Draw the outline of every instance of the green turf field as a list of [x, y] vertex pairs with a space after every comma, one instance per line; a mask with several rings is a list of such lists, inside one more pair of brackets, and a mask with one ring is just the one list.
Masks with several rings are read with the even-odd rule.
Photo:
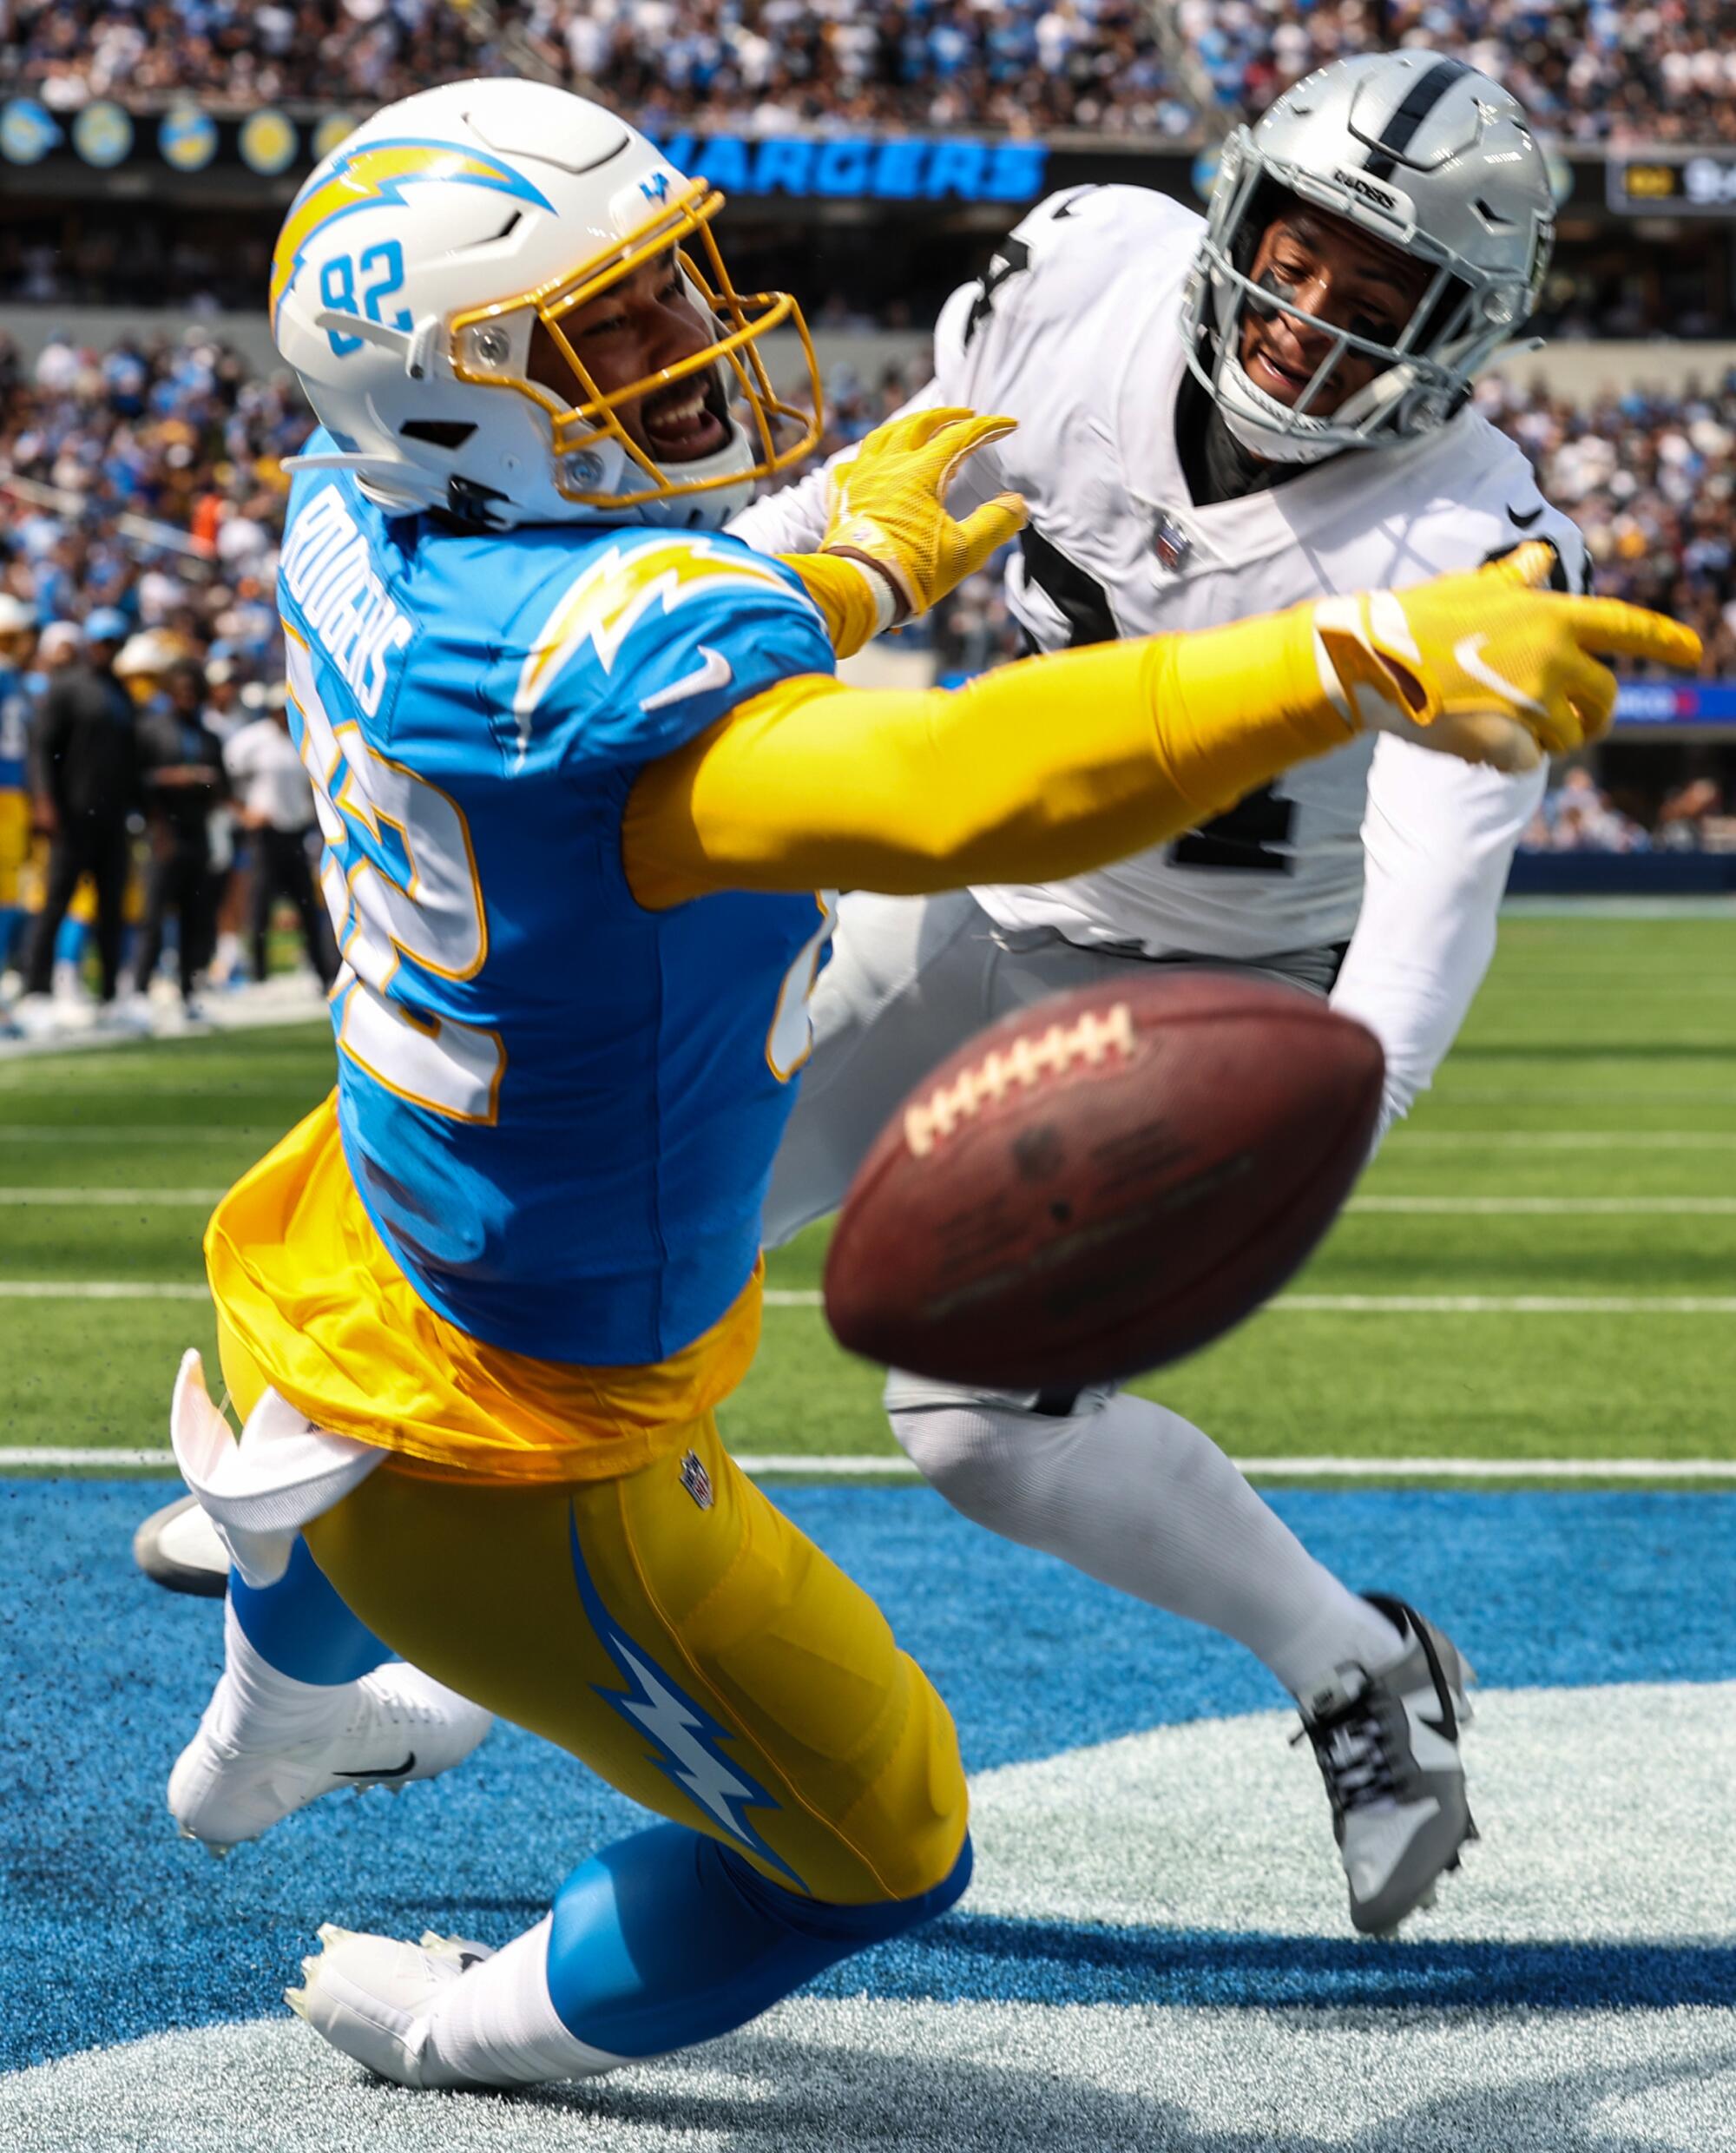
[[[1509, 919], [1494, 972], [1435, 1091], [1390, 1141], [1349, 1213], [1281, 1305], [1149, 1386], [1242, 1456], [1538, 1459], [1736, 1458], [1731, 1379], [1736, 1320], [1736, 977], [1730, 926], [1717, 918], [1634, 919], [1568, 916]], [[208, 1310], [199, 1298], [146, 1298], [143, 1288], [199, 1287], [199, 1240], [211, 1197], [320, 1096], [332, 1079], [329, 1036], [311, 1027], [0, 1061], [0, 1447], [136, 1447], [165, 1442], [168, 1390], [180, 1350], [212, 1342]], [[817, 1307], [770, 1305], [760, 1361], [723, 1416], [733, 1447], [751, 1452], [878, 1453], [892, 1449], [877, 1408], [878, 1375], [832, 1346]], [[768, 1285], [800, 1296], [818, 1285], [823, 1240], [817, 1233], [770, 1260]], [[1591, 1299], [1590, 1311], [1395, 1309], [1394, 1300]], [[1384, 1304], [1352, 1309], [1305, 1304], [1340, 1296]], [[102, 1299], [69, 1291], [95, 1282], [125, 1290]]]

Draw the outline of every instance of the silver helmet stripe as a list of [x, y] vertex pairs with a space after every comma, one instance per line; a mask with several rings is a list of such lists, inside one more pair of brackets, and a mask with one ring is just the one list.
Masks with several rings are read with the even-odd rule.
[[1397, 168], [1398, 155], [1407, 148], [1424, 122], [1455, 82], [1472, 70], [1466, 63], [1450, 57], [1438, 60], [1412, 83], [1381, 133], [1378, 147], [1370, 151], [1363, 168], [1371, 178], [1389, 179]]

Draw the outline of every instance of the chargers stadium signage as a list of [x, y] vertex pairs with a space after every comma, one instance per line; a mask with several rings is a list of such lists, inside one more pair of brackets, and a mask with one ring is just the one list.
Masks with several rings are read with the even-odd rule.
[[1048, 146], [1026, 141], [903, 136], [739, 136], [687, 134], [664, 136], [657, 146], [677, 168], [702, 174], [727, 194], [863, 199], [1029, 202], [1048, 191]]
[[[658, 146], [679, 168], [702, 174], [728, 195], [795, 201], [855, 201], [1024, 205], [1058, 185], [1056, 165], [1077, 162], [1038, 142], [940, 135], [746, 135], [678, 132], [667, 135]], [[298, 177], [337, 144], [356, 125], [357, 115], [335, 109], [309, 120], [268, 107], [244, 115], [215, 113], [185, 101], [138, 125], [121, 105], [105, 102], [88, 106], [74, 122], [63, 122], [36, 99], [18, 96], [0, 102], [0, 161], [30, 166], [60, 154], [100, 169], [153, 163], [185, 175], [215, 168], [269, 181], [294, 171]]]

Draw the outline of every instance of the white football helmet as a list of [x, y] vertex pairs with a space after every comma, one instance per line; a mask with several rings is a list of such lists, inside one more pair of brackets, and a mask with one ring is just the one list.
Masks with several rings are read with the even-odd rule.
[[[354, 469], [368, 492], [392, 510], [438, 510], [487, 529], [547, 521], [628, 519], [681, 526], [718, 527], [746, 504], [755, 480], [798, 461], [818, 439], [821, 394], [812, 347], [799, 307], [788, 294], [737, 294], [708, 228], [724, 199], [703, 180], [684, 177], [641, 135], [602, 106], [544, 84], [503, 78], [445, 85], [384, 108], [320, 163], [294, 199], [277, 241], [269, 294], [273, 337], [337, 448], [300, 462]], [[562, 329], [562, 319], [671, 247], [695, 309], [717, 327], [714, 340], [690, 358], [604, 395]], [[698, 375], [728, 427], [725, 444], [701, 459], [660, 464], [631, 440], [616, 412], [651, 389]], [[811, 412], [774, 393], [758, 344], [766, 332], [787, 324], [799, 333], [808, 366]], [[531, 376], [530, 339], [542, 324], [587, 393], [575, 405]]]

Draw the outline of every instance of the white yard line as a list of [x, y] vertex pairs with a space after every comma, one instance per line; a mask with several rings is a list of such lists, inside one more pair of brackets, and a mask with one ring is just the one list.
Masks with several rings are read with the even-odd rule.
[[247, 1125], [207, 1126], [183, 1128], [161, 1124], [107, 1124], [93, 1127], [75, 1124], [0, 1122], [0, 1142], [59, 1143], [141, 1142], [185, 1143], [247, 1140], [249, 1143], [276, 1141], [282, 1130]]
[[45, 1187], [0, 1187], [0, 1206], [30, 1208], [47, 1206], [214, 1206], [226, 1192], [221, 1188], [64, 1188]]
[[[1484, 1196], [1388, 1195], [1356, 1197], [1345, 1207], [1350, 1213], [1389, 1215], [1736, 1215], [1736, 1196], [1631, 1195], [1606, 1197]], [[59, 1187], [45, 1186], [0, 1186], [0, 1207], [213, 1206], [227, 1193], [222, 1188], [155, 1188]]]
[[[1431, 1295], [1292, 1294], [1282, 1295], [1268, 1305], [1270, 1313], [1411, 1314], [1654, 1314], [1736, 1315], [1736, 1296]], [[0, 1281], [0, 1298], [80, 1300], [201, 1300], [207, 1297], [205, 1285], [187, 1283], [69, 1281]], [[772, 1308], [818, 1308], [822, 1303], [819, 1289], [766, 1289], [764, 1304]]]
[[1280, 1296], [1267, 1305], [1273, 1313], [1408, 1314], [1516, 1314], [1621, 1315], [1641, 1314], [1736, 1315], [1736, 1296], [1436, 1295], [1386, 1295], [1293, 1294]]
[[1386, 1138], [1383, 1149], [1465, 1148], [1554, 1150], [1651, 1150], [1736, 1148], [1736, 1131], [1625, 1130], [1421, 1130], [1400, 1127]]
[[1517, 1195], [1470, 1196], [1409, 1195], [1356, 1196], [1345, 1208], [1351, 1213], [1384, 1215], [1621, 1216], [1625, 1215], [1736, 1215], [1736, 1196], [1631, 1195], [1603, 1197], [1562, 1197]]
[[[1235, 1460], [1246, 1475], [1266, 1478], [1400, 1479], [1452, 1478], [1486, 1480], [1574, 1481], [1590, 1478], [1637, 1482], [1699, 1480], [1736, 1482], [1736, 1459], [1402, 1458], [1298, 1456], [1266, 1458], [1245, 1457]], [[916, 1478], [916, 1468], [902, 1455], [858, 1455], [736, 1454], [736, 1462], [751, 1475], [788, 1474], [819, 1478]], [[0, 1450], [0, 1470], [174, 1468], [168, 1449], [26, 1446]]]
[[[1351, 1197], [1345, 1210], [1390, 1219], [1419, 1216], [1459, 1219], [1736, 1219], [1736, 1197], [1429, 1197], [1425, 1195], [1391, 1195], [1387, 1197]], [[0, 1208], [20, 1208], [97, 1206], [203, 1208], [222, 1202], [223, 1188], [56, 1188], [52, 1186], [15, 1186], [0, 1189]], [[786, 1300], [769, 1291], [770, 1307], [808, 1307], [808, 1300]]]
[[205, 1284], [159, 1282], [65, 1281], [0, 1281], [0, 1298], [23, 1300], [209, 1300], [208, 1288]]
[[[1267, 1305], [1266, 1313], [1406, 1314], [1666, 1314], [1736, 1315], [1736, 1296], [1437, 1295], [1377, 1295], [1296, 1293], [1282, 1294]], [[821, 1294], [815, 1289], [767, 1289], [763, 1299], [770, 1307], [810, 1307], [820, 1306]]]

